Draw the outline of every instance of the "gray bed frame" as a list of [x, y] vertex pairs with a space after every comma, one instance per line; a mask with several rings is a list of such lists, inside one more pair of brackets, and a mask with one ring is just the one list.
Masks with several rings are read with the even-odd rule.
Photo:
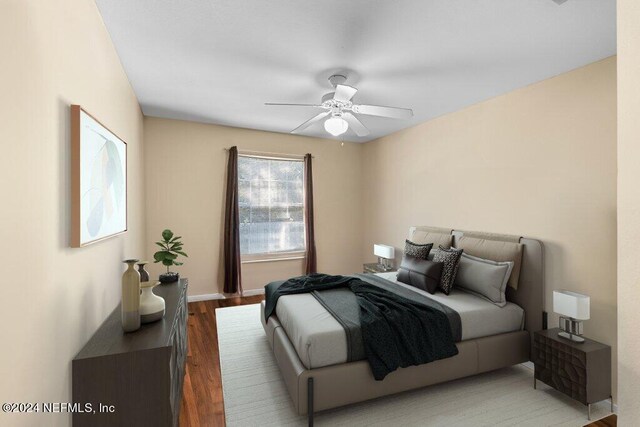
[[[543, 329], [544, 270], [543, 265], [543, 247], [540, 241], [527, 238], [519, 238], [523, 251], [520, 277], [517, 291], [507, 286], [507, 300], [517, 304], [525, 310], [524, 330], [457, 342], [458, 355], [426, 364], [399, 369], [390, 374], [382, 381], [377, 381], [373, 378], [368, 362], [364, 360], [312, 369], [307, 369], [301, 361], [277, 317], [273, 314], [265, 324], [263, 303], [261, 313], [262, 324], [296, 411], [300, 415], [308, 415], [309, 425], [313, 425], [313, 412], [325, 410], [482, 373], [529, 361], [533, 332]], [[502, 241], [513, 241], [514, 236], [503, 236], [491, 234], [491, 240]], [[451, 231], [454, 245], [464, 232]]]

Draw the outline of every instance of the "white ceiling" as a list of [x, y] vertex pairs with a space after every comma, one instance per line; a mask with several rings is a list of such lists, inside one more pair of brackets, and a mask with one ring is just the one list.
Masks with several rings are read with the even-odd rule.
[[[333, 72], [347, 70], [349, 83], [359, 89], [354, 102], [412, 108], [415, 115], [411, 121], [359, 116], [372, 133], [367, 138], [358, 138], [350, 131], [343, 135], [345, 140], [368, 141], [495, 96], [613, 55], [616, 51], [615, 0], [570, 0], [560, 6], [551, 0], [314, 0], [95, 0], [145, 115], [189, 120], [278, 132], [288, 132], [322, 110], [288, 107], [266, 107], [264, 102], [319, 103], [323, 94], [332, 91], [327, 79]], [[309, 136], [328, 137], [320, 122], [303, 132]]]

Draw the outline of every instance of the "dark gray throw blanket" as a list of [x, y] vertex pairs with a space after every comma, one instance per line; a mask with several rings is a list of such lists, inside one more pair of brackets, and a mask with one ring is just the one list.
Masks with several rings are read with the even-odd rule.
[[[409, 299], [374, 284], [365, 282], [360, 277], [332, 276], [321, 274], [314, 274], [290, 279], [284, 282], [272, 282], [266, 286], [265, 321], [273, 314], [279, 297], [283, 295], [318, 292], [346, 287], [355, 295], [359, 310], [359, 319], [363, 348], [375, 379], [382, 380], [389, 373], [400, 367], [406, 367], [426, 363], [456, 355], [458, 351], [452, 333], [450, 318], [441, 308], [440, 304], [427, 305]], [[329, 310], [340, 322], [340, 316]], [[346, 327], [347, 335], [349, 340], [349, 332]]]

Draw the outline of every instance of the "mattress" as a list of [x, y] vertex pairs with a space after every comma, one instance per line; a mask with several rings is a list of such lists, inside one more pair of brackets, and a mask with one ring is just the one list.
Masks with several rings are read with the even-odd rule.
[[[318, 368], [347, 362], [347, 338], [342, 326], [310, 293], [280, 296], [276, 309], [276, 315], [304, 366], [309, 369]], [[462, 341], [466, 340], [521, 330], [524, 324], [524, 310], [516, 304], [508, 302], [506, 306], [500, 307], [481, 297], [459, 290], [454, 289], [449, 296], [439, 293], [431, 295], [424, 291], [406, 285], [396, 280], [396, 272], [376, 274], [399, 285], [426, 296], [457, 311], [461, 317]]]

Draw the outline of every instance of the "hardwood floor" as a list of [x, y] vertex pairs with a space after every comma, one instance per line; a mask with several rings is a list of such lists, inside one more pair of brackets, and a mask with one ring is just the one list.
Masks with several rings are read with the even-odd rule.
[[591, 423], [585, 426], [586, 427], [616, 427], [617, 425], [617, 415], [613, 414], [606, 417]]
[[225, 421], [217, 335], [215, 312], [215, 308], [258, 303], [264, 299], [263, 294], [249, 297], [223, 299], [189, 303], [188, 336], [188, 351], [183, 391], [183, 397], [180, 415], [180, 427], [208, 426], [225, 426]]

